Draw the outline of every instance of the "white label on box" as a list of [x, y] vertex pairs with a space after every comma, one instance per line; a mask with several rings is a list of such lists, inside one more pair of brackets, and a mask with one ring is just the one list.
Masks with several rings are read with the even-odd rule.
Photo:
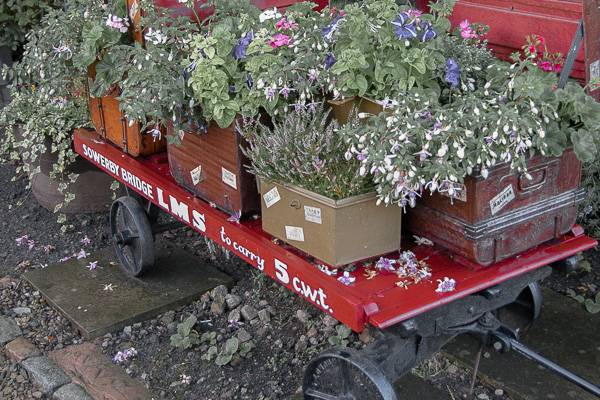
[[263, 195], [264, 202], [266, 207], [269, 208], [276, 203], [281, 200], [280, 194], [279, 193], [277, 187], [275, 187]]
[[132, 3], [129, 13], [130, 20], [133, 22], [138, 9], [138, 5], [137, 1], [134, 0]]
[[232, 172], [222, 167], [222, 181], [226, 184], [235, 189], [237, 189], [237, 182], [236, 175]]
[[[600, 60], [596, 60], [596, 61], [590, 63], [589, 68], [589, 75], [591, 81], [594, 78], [600, 78]], [[590, 87], [590, 91], [592, 91], [597, 90], [599, 86], [597, 85], [591, 85]]]
[[193, 185], [197, 185], [201, 180], [201, 178], [202, 166], [200, 165], [190, 171], [190, 175], [192, 180]]
[[317, 223], [318, 224], [322, 224], [321, 209], [316, 207], [306, 206], [304, 206], [305, 220], [311, 222]]
[[494, 215], [503, 208], [509, 203], [515, 199], [515, 195], [512, 184], [503, 189], [500, 193], [490, 200], [491, 214]]
[[304, 242], [304, 239], [303, 228], [301, 227], [285, 226], [287, 240], [291, 240]]

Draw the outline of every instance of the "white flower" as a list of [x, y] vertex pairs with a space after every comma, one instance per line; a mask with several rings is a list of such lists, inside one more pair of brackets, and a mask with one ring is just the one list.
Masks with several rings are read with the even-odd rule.
[[276, 7], [272, 8], [274, 9], [268, 9], [264, 11], [259, 15], [259, 19], [261, 23], [265, 22], [267, 20], [281, 18], [282, 14], [278, 12]]

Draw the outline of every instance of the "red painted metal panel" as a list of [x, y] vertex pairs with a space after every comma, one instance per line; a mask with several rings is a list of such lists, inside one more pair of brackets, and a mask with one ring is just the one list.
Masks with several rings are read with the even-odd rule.
[[[408, 285], [407, 290], [396, 285], [397, 278], [393, 275], [379, 275], [372, 279], [366, 278], [361, 267], [355, 271], [356, 282], [349, 286], [345, 286], [334, 278], [321, 272], [298, 252], [272, 242], [270, 236], [262, 231], [261, 220], [239, 223], [227, 221], [228, 216], [212, 208], [205, 202], [193, 196], [175, 183], [168, 170], [168, 165], [155, 157], [151, 160], [130, 157], [111, 145], [100, 140], [92, 132], [80, 130], [74, 133], [75, 150], [114, 177], [186, 223], [201, 233], [239, 256], [251, 265], [265, 273], [356, 331], [362, 331], [366, 322], [381, 328], [387, 327], [418, 314], [504, 281], [529, 271], [595, 246], [597, 241], [581, 234], [580, 230], [573, 234], [566, 235], [552, 243], [541, 245], [516, 257], [476, 271], [468, 269], [454, 261], [450, 252], [434, 247], [416, 246], [411, 237], [402, 243], [402, 250], [413, 250], [419, 260], [428, 258], [427, 262], [433, 271], [431, 279]], [[457, 281], [456, 291], [444, 294], [436, 293], [437, 281], [449, 277]]]
[[[467, 19], [471, 22], [479, 22], [490, 26], [488, 38], [490, 47], [499, 58], [507, 60], [511, 53], [519, 50], [526, 43], [525, 36], [535, 34], [545, 37], [548, 49], [551, 53], [560, 52], [566, 57], [579, 22], [582, 16], [582, 0], [462, 0], [455, 5], [453, 14], [450, 18], [453, 27], [458, 26], [461, 21]], [[581, 79], [585, 78], [585, 54], [583, 48], [578, 53], [571, 76]], [[417, 0], [417, 6], [422, 9], [426, 9], [429, 0]]]

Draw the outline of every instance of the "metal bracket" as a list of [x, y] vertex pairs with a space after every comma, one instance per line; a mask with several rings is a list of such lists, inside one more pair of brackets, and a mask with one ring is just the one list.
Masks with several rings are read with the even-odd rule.
[[578, 53], [582, 43], [584, 32], [583, 17], [580, 21], [565, 61], [561, 74], [560, 74], [557, 86], [559, 88], [564, 88], [564, 87], [573, 67], [577, 53]]

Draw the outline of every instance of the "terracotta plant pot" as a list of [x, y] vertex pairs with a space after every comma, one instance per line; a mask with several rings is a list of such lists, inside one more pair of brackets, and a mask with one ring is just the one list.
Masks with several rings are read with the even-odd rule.
[[[57, 159], [57, 154], [48, 151], [40, 155], [37, 162], [30, 165], [30, 170], [40, 166], [40, 172], [30, 177], [32, 191], [37, 201], [46, 209], [53, 211], [58, 204], [64, 202], [64, 195], [58, 191], [60, 183], [68, 183], [67, 191], [75, 194], [75, 199], [61, 208], [60, 212], [69, 214], [94, 213], [108, 210], [112, 202], [113, 192], [110, 187], [114, 179], [90, 162], [80, 156], [68, 166], [64, 178], [59, 177], [51, 178], [50, 174]], [[23, 137], [23, 130], [19, 127], [13, 127], [13, 131], [18, 139]], [[72, 172], [80, 175], [74, 184], [66, 176]], [[47, 139], [47, 148], [50, 148], [50, 139]]]
[[303, 251], [330, 266], [335, 267], [397, 251], [400, 246], [402, 208], [395, 206], [376, 205], [376, 194], [372, 193], [339, 200], [334, 200], [295, 186], [272, 184], [267, 185], [261, 182], [262, 227], [264, 231]]

